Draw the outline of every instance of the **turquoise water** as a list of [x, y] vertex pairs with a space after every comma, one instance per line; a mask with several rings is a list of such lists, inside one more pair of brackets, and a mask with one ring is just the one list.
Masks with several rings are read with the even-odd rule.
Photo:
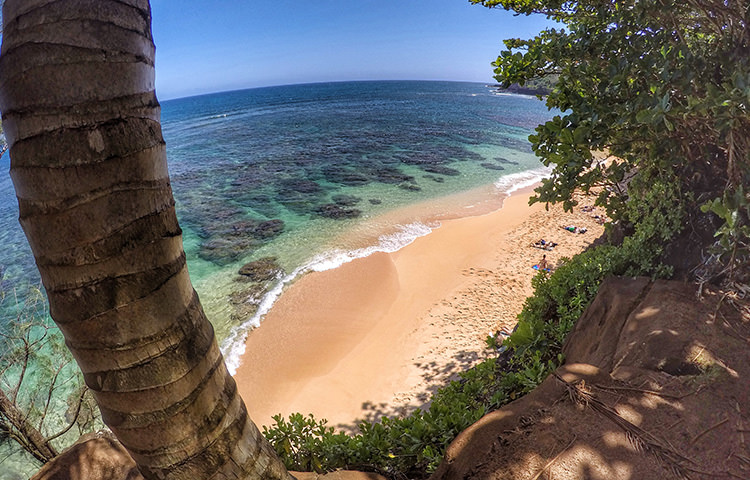
[[[416, 217], [400, 227], [377, 223], [380, 216], [395, 209], [492, 184], [504, 177], [525, 181], [539, 178], [541, 166], [531, 151], [527, 138], [535, 126], [551, 116], [541, 101], [531, 97], [502, 95], [482, 84], [446, 82], [349, 82], [275, 87], [216, 94], [163, 102], [162, 119], [178, 212], [183, 229], [191, 276], [221, 340], [231, 368], [236, 366], [244, 333], [258, 322], [283, 286], [308, 269], [330, 268], [357, 255], [366, 254], [385, 242], [391, 250], [430, 230]], [[275, 257], [282, 273], [261, 285], [241, 282], [236, 272], [244, 263], [266, 257]], [[279, 229], [260, 236], [252, 234], [264, 221]], [[345, 235], [355, 229], [361, 233], [357, 236]]]
[[[222, 93], [162, 102], [162, 122], [178, 216], [182, 227], [190, 274], [232, 369], [238, 364], [245, 332], [259, 322], [280, 292], [304, 271], [326, 269], [377, 250], [395, 250], [437, 226], [441, 218], [462, 213], [464, 207], [503, 198], [504, 192], [539, 179], [546, 172], [531, 151], [527, 138], [535, 126], [551, 117], [543, 103], [532, 97], [499, 94], [491, 87], [473, 83], [400, 81], [396, 82], [351, 82], [273, 87]], [[17, 222], [17, 206], [9, 177], [2, 175], [0, 185], [0, 291], [22, 293], [40, 283], [31, 254]], [[258, 281], [236, 273], [245, 263], [273, 256], [275, 269]], [[448, 203], [437, 200], [464, 192], [477, 192]], [[0, 314], [0, 328], [12, 318], [6, 307]], [[7, 172], [9, 163], [7, 155], [0, 159], [0, 169]]]

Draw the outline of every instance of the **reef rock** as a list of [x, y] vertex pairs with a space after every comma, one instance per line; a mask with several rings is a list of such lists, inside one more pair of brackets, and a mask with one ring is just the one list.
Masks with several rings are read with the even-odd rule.
[[331, 203], [333, 204], [325, 204], [320, 206], [315, 209], [315, 213], [323, 217], [334, 219], [356, 218], [362, 214], [361, 210], [354, 208], [345, 208], [340, 205]]
[[239, 274], [247, 277], [251, 280], [257, 282], [263, 282], [271, 280], [284, 270], [278, 265], [276, 257], [265, 257], [260, 259], [247, 263], [240, 268], [238, 272]]
[[432, 173], [449, 176], [456, 176], [460, 175], [460, 171], [456, 169], [442, 165], [425, 165], [420, 167], [427, 172]]
[[359, 197], [352, 195], [341, 194], [337, 194], [332, 196], [333, 202], [338, 205], [348, 207], [356, 205], [363, 200]]
[[500, 171], [505, 169], [506, 168], [501, 165], [500, 165], [488, 162], [484, 162], [479, 165], [487, 169]]
[[211, 226], [210, 235], [200, 245], [199, 256], [204, 259], [219, 264], [225, 264], [230, 263], [251, 252], [252, 249], [281, 234], [284, 229], [284, 223], [281, 219], [264, 220], [246, 219], [227, 224], [218, 224]]
[[376, 169], [373, 173], [374, 179], [379, 182], [389, 184], [399, 184], [403, 182], [410, 182], [414, 181], [414, 177], [403, 173], [394, 167], [385, 167], [385, 166]]

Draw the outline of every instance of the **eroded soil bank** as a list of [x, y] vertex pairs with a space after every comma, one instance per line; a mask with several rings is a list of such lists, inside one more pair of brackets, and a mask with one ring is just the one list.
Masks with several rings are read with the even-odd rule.
[[672, 281], [651, 281], [645, 278], [610, 278], [604, 282], [595, 300], [580, 319], [565, 345], [566, 364], [529, 395], [487, 415], [460, 435], [449, 448], [444, 461], [431, 480], [476, 479], [553, 479], [661, 480], [671, 478], [704, 479], [750, 478], [750, 406], [750, 371], [748, 351], [750, 344], [750, 309], [747, 302], [709, 289], [699, 298], [696, 285]]

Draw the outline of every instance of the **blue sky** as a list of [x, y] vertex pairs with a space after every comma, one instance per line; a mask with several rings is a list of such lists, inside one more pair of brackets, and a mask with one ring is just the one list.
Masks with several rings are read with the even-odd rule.
[[492, 82], [492, 62], [501, 50], [503, 39], [511, 37], [530, 37], [550, 24], [542, 17], [515, 16], [502, 10], [472, 5], [465, 0], [152, 0], [153, 31], [157, 50], [157, 94], [161, 100], [211, 92], [272, 85], [349, 80], [412, 79]]

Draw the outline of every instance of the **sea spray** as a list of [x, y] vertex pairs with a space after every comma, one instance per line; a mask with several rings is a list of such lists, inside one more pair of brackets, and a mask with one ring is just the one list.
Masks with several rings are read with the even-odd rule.
[[348, 251], [336, 249], [315, 256], [311, 261], [279, 279], [266, 295], [262, 299], [255, 314], [244, 323], [232, 329], [227, 339], [222, 343], [221, 348], [230, 374], [234, 375], [239, 367], [245, 351], [245, 342], [248, 332], [255, 328], [259, 327], [263, 318], [270, 310], [276, 301], [281, 295], [285, 287], [303, 274], [311, 272], [320, 272], [337, 268], [356, 259], [363, 258], [379, 252], [392, 253], [408, 245], [418, 238], [426, 235], [439, 226], [439, 223], [426, 224], [421, 222], [416, 222], [406, 225], [396, 225], [396, 232], [380, 236], [376, 245], [361, 248]]

